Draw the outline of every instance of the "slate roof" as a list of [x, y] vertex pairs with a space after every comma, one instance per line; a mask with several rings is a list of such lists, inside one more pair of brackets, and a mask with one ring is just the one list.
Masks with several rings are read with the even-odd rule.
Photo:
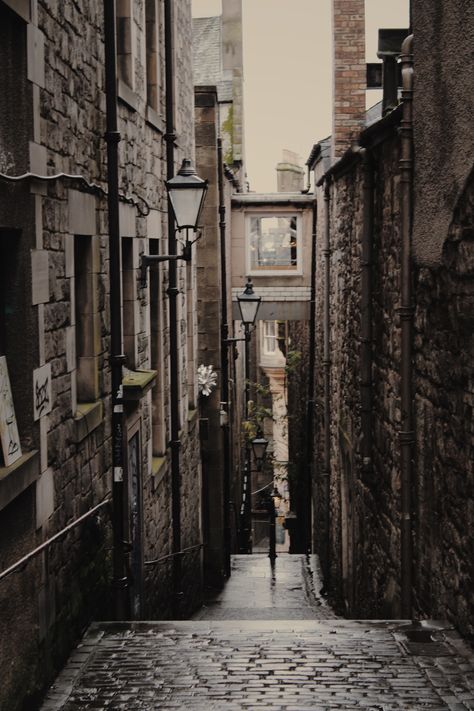
[[232, 79], [225, 76], [222, 65], [222, 23], [221, 16], [193, 18], [193, 63], [194, 85], [199, 86], [216, 86], [218, 91], [218, 98], [220, 102], [230, 102], [233, 98], [233, 92]]

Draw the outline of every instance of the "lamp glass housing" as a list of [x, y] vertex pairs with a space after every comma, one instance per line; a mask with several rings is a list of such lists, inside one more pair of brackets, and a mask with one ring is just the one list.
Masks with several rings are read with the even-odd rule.
[[252, 326], [255, 322], [261, 301], [261, 297], [255, 294], [253, 290], [253, 285], [251, 280], [249, 277], [243, 293], [237, 297], [240, 312], [241, 316], [241, 320], [245, 326]]
[[275, 485], [271, 494], [275, 507], [275, 509], [279, 509], [282, 499], [282, 497]]
[[166, 186], [178, 230], [187, 229], [197, 230], [199, 221], [208, 187], [207, 181], [198, 177], [189, 159], [185, 159], [177, 175], [166, 182]]
[[261, 436], [254, 438], [251, 443], [254, 457], [256, 463], [258, 468], [260, 469], [266, 454], [266, 451], [269, 443], [268, 440]]

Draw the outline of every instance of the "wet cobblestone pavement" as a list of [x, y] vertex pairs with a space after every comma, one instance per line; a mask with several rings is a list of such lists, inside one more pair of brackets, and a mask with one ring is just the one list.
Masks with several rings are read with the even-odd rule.
[[311, 596], [311, 579], [304, 567], [304, 559], [298, 556], [280, 556], [273, 575], [266, 556], [235, 557], [233, 576], [223, 592], [214, 598], [192, 621], [93, 625], [46, 698], [42, 711], [68, 711], [108, 709], [116, 711], [149, 711], [173, 709], [205, 710], [270, 709], [290, 711], [361, 710], [383, 711], [460, 710], [474, 709], [474, 670], [472, 654], [451, 628], [435, 625], [409, 633], [413, 626], [404, 621], [348, 621], [336, 618], [321, 598]]

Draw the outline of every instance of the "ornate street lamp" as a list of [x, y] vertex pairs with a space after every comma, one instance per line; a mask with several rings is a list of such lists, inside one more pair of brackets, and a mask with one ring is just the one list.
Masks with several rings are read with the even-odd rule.
[[261, 300], [261, 297], [255, 294], [253, 290], [253, 285], [250, 277], [247, 277], [247, 282], [243, 293], [237, 296], [238, 304], [241, 316], [241, 320], [244, 325], [246, 333], [255, 323]]
[[197, 231], [200, 217], [202, 210], [208, 187], [208, 181], [200, 178], [197, 174], [190, 160], [184, 159], [181, 167], [176, 176], [165, 182], [165, 184], [175, 218], [177, 230], [190, 229]]
[[181, 254], [155, 255], [142, 254], [140, 262], [141, 280], [142, 289], [147, 285], [147, 269], [153, 264], [165, 262], [175, 262], [179, 260], [191, 261], [192, 242], [188, 239], [188, 230], [197, 231], [200, 217], [208, 187], [208, 181], [200, 178], [197, 174], [189, 159], [184, 159], [177, 175], [165, 182], [176, 225], [176, 231], [186, 230], [186, 240]]
[[261, 435], [256, 437], [251, 441], [251, 445], [257, 469], [257, 471], [261, 471], [267, 448], [269, 443], [267, 439], [266, 439]]
[[[228, 339], [228, 342], [245, 340], [245, 412], [247, 417], [249, 412], [250, 390], [250, 346], [251, 330], [255, 323], [261, 300], [261, 296], [254, 294], [252, 280], [248, 277], [243, 293], [237, 297], [238, 304], [245, 334], [244, 339]], [[251, 537], [251, 518], [252, 514], [251, 507], [251, 450], [247, 443], [244, 470], [244, 491], [245, 509], [243, 518], [244, 522], [242, 528], [243, 540], [241, 548], [242, 552], [251, 553], [252, 546]], [[261, 471], [261, 466], [268, 442], [262, 438], [257, 438], [257, 449], [254, 454], [258, 470]]]
[[276, 510], [278, 510], [280, 506], [282, 499], [282, 497], [279, 491], [275, 485], [274, 484], [273, 490], [271, 494], [274, 504]]

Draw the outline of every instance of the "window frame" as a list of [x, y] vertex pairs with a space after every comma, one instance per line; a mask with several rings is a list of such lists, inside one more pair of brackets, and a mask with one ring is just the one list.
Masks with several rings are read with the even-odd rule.
[[[258, 277], [290, 277], [301, 276], [303, 272], [302, 245], [302, 214], [298, 211], [285, 210], [281, 212], [265, 211], [251, 212], [247, 212], [245, 216], [245, 240], [246, 262], [246, 274]], [[297, 241], [296, 248], [296, 268], [287, 268], [283, 267], [270, 269], [256, 268], [251, 263], [250, 238], [251, 240], [251, 220], [257, 218], [296, 218], [296, 237]]]

